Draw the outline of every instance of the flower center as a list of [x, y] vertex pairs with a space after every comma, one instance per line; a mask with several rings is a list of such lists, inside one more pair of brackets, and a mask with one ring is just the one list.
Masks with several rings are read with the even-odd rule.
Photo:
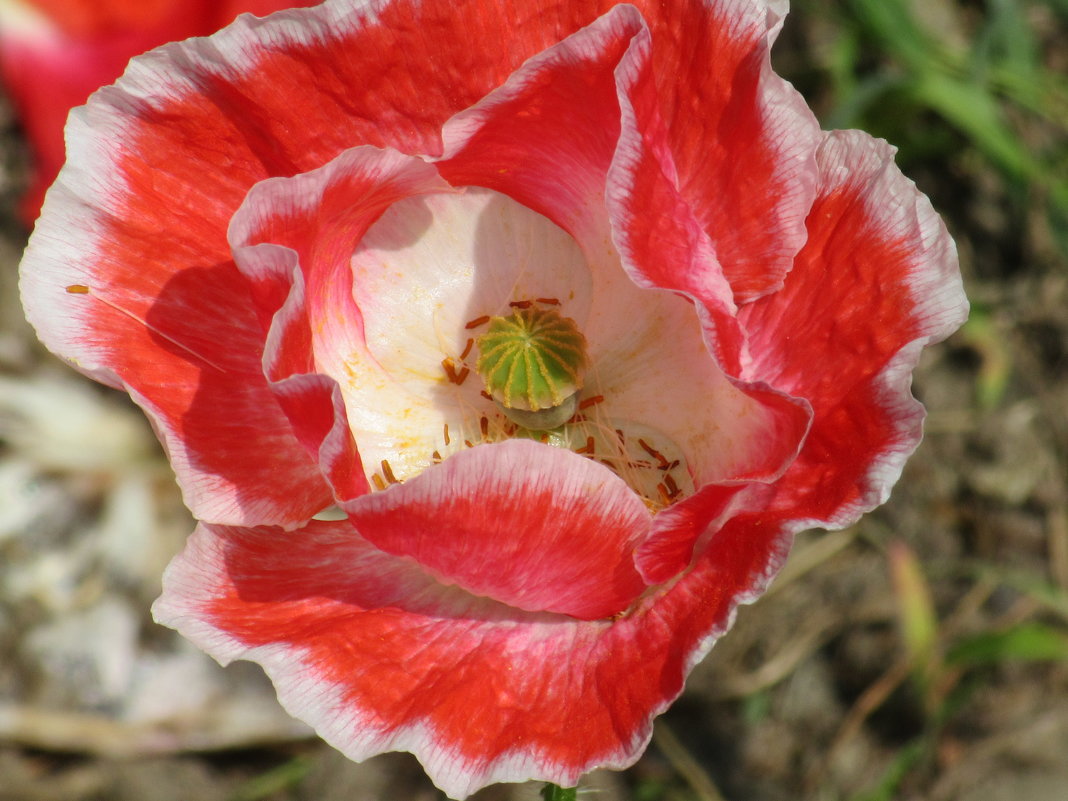
[[395, 203], [366, 233], [350, 259], [361, 330], [349, 335], [334, 321], [350, 319], [344, 309], [323, 316], [318, 368], [338, 379], [366, 475], [375, 491], [406, 480], [466, 449], [522, 437], [574, 452], [617, 474], [656, 512], [693, 493], [697, 476], [718, 477], [728, 469], [709, 459], [694, 466], [693, 455], [730, 453], [734, 427], [720, 424], [706, 412], [709, 404], [729, 420], [739, 419], [736, 391], [711, 362], [690, 302], [670, 292], [649, 292], [638, 287], [622, 270], [609, 240], [588, 252], [555, 223], [499, 193], [470, 187], [466, 192], [414, 197]]
[[486, 332], [476, 339], [480, 354], [476, 368], [489, 393], [504, 415], [517, 424], [531, 430], [552, 430], [562, 425], [575, 414], [588, 360], [585, 338], [574, 321], [555, 310], [532, 306], [517, 308], [509, 317], [492, 317]]

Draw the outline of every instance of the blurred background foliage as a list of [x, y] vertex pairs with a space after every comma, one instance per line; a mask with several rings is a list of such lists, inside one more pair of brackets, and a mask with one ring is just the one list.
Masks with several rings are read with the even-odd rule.
[[[1037, 212], [1064, 255], [1068, 255], [1068, 53], [1064, 52], [1068, 5], [1065, 0], [988, 0], [984, 2], [956, 2], [952, 0], [796, 0], [790, 22], [803, 18], [801, 26], [786, 26], [793, 43], [779, 51], [781, 69], [811, 101], [825, 128], [862, 128], [898, 146], [900, 164], [906, 173], [938, 176], [929, 181], [931, 192], [951, 210], [966, 199], [951, 193], [968, 190], [969, 177], [996, 178], [1011, 221], [1024, 229]], [[1022, 261], [1023, 253], [1005, 253], [1000, 269], [1010, 271]], [[998, 267], [985, 259], [978, 266]]]

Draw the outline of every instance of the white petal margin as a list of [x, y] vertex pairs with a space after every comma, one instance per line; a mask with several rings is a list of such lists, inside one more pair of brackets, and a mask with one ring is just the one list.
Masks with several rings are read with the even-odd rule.
[[964, 291], [955, 242], [929, 200], [894, 164], [896, 148], [859, 130], [828, 131], [817, 154], [824, 192], [828, 186], [847, 184], [852, 174], [868, 174], [864, 204], [870, 218], [881, 221], [885, 237], [899, 236], [912, 245], [912, 267], [904, 278], [915, 306], [910, 315], [920, 322], [919, 336], [904, 348], [888, 363], [876, 380], [879, 397], [889, 417], [895, 422], [894, 446], [872, 464], [865, 481], [870, 491], [857, 503], [843, 507], [828, 521], [803, 521], [792, 528], [795, 532], [818, 525], [825, 528], [843, 528], [853, 524], [859, 517], [886, 502], [907, 461], [922, 441], [926, 409], [911, 393], [913, 374], [924, 348], [947, 338], [967, 320], [970, 306]]
[[[345, 684], [357, 684], [364, 671], [382, 668], [373, 642], [347, 641], [344, 631], [322, 629], [327, 620], [361, 620], [364, 616], [403, 633], [412, 651], [412, 662], [395, 653], [383, 654], [391, 675], [403, 684], [408, 680], [408, 669], [424, 668], [424, 650], [440, 649], [455, 665], [432, 666], [431, 673], [465, 669], [464, 662], [486, 645], [510, 661], [497, 666], [522, 697], [501, 699], [500, 713], [537, 728], [538, 723], [522, 705], [529, 703], [564, 704], [609, 691], [563, 656], [573, 650], [605, 664], [605, 652], [592, 653], [609, 630], [607, 623], [583, 623], [554, 615], [523, 612], [440, 585], [408, 561], [384, 554], [361, 540], [348, 522], [316, 522], [297, 532], [239, 530], [200, 525], [163, 575], [163, 593], [152, 609], [156, 622], [173, 628], [224, 665], [239, 659], [260, 663], [276, 687], [280, 703], [289, 714], [312, 725], [321, 737], [352, 760], [361, 761], [387, 751], [411, 751], [419, 760], [434, 783], [452, 799], [463, 799], [487, 784], [535, 779], [573, 786], [592, 765], [563, 765], [521, 743], [502, 755], [480, 759], [460, 754], [454, 745], [421, 720], [419, 709], [410, 710], [409, 722], [396, 726], [383, 721], [371, 702], [363, 706], [345, 693]], [[263, 645], [245, 643], [231, 628], [263, 626], [260, 611], [285, 604], [287, 625], [305, 635], [331, 637], [331, 656], [353, 649], [352, 671], [336, 682], [324, 677], [324, 666], [310, 647], [286, 644], [272, 631], [263, 632]], [[259, 537], [266, 570], [257, 577], [271, 587], [261, 596], [239, 593], [237, 587], [249, 575], [235, 576], [227, 561], [227, 539], [235, 532]], [[621, 769], [633, 763], [650, 738], [652, 717], [668, 706], [669, 698], [639, 716], [645, 722], [598, 766]], [[317, 593], [313, 598], [300, 587], [272, 576], [282, 561], [287, 571], [314, 570]], [[290, 536], [312, 538], [322, 551], [316, 565], [300, 546], [264, 545], [264, 538]], [[575, 687], [555, 684], [577, 670], [574, 680], [587, 687], [574, 698], [550, 699], [545, 693], [576, 693]], [[214, 623], [219, 603], [232, 603], [236, 611], [222, 626]], [[667, 633], [666, 624], [652, 616], [649, 631], [629, 636], [654, 637]], [[368, 688], [377, 697], [397, 701], [382, 686]], [[435, 685], [414, 687], [417, 692], [429, 696]], [[455, 703], [446, 687], [441, 702]], [[480, 683], [485, 687], [494, 677], [487, 672]], [[377, 654], [370, 665], [365, 652]], [[539, 670], [547, 658], [550, 671]]]
[[[834, 529], [852, 525], [860, 516], [886, 502], [907, 461], [923, 439], [924, 406], [911, 394], [913, 374], [923, 349], [948, 337], [966, 321], [969, 309], [959, 267], [956, 246], [945, 225], [929, 201], [893, 162], [896, 148], [859, 130], [827, 131], [816, 156], [820, 170], [819, 196], [826, 197], [844, 189], [859, 192], [863, 206], [863, 221], [874, 242], [892, 241], [906, 243], [908, 251], [904, 256], [909, 268], [897, 278], [907, 289], [913, 308], [902, 310], [903, 324], [915, 329], [916, 337], [899, 350], [872, 379], [880, 410], [894, 428], [890, 447], [874, 459], [865, 474], [856, 480], [865, 492], [854, 502], [844, 504], [827, 517], [813, 517], [792, 521], [787, 528], [792, 534], [814, 527]], [[775, 384], [775, 365], [763, 364], [761, 373]]]

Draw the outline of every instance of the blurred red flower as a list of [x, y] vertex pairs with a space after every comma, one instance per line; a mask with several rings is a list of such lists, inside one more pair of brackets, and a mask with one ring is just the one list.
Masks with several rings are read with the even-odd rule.
[[43, 196], [64, 162], [63, 128], [70, 108], [83, 104], [93, 91], [118, 79], [130, 58], [166, 42], [210, 34], [234, 19], [237, 14], [247, 12], [262, 16], [284, 8], [313, 5], [315, 0], [23, 0], [0, 0], [0, 82], [10, 97], [33, 148], [36, 170], [20, 208], [24, 221], [31, 225], [38, 215]]

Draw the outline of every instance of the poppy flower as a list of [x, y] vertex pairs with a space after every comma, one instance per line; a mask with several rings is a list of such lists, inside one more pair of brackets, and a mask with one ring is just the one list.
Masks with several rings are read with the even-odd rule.
[[70, 108], [84, 103], [92, 91], [117, 79], [131, 57], [166, 42], [214, 32], [244, 11], [262, 15], [285, 8], [312, 4], [312, 0], [285, 2], [277, 0], [232, 0], [224, 3], [205, 0], [0, 0], [0, 79], [9, 94], [34, 149], [36, 167], [33, 182], [21, 204], [22, 217], [29, 225], [38, 215], [45, 191], [54, 180], [64, 161], [63, 127]]
[[921, 437], [922, 407], [910, 394], [911, 374], [923, 346], [948, 336], [967, 315], [953, 243], [929, 203], [895, 167], [891, 147], [858, 131], [822, 132], [800, 96], [770, 69], [769, 49], [783, 21], [784, 3], [747, 0], [644, 2], [336, 2], [261, 19], [242, 18], [214, 36], [166, 46], [133, 61], [123, 78], [71, 115], [67, 164], [49, 195], [21, 268], [24, 305], [45, 344], [86, 374], [129, 393], [151, 418], [200, 525], [166, 573], [154, 614], [219, 660], [253, 659], [272, 677], [282, 704], [354, 760], [392, 749], [414, 752], [438, 787], [458, 799], [489, 783], [534, 778], [571, 786], [590, 768], [629, 766], [648, 743], [653, 719], [681, 693], [686, 675], [731, 623], [737, 605], [755, 599], [779, 569], [798, 530], [846, 526], [883, 501]]

